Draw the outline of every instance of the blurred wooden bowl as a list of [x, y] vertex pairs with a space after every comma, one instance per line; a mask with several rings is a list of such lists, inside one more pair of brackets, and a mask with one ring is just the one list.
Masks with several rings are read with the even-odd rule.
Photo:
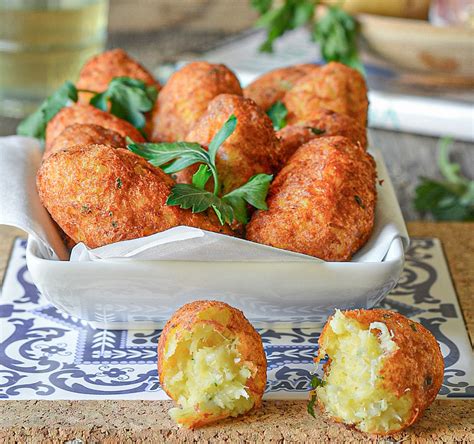
[[462, 27], [436, 27], [423, 20], [404, 19], [364, 14], [358, 14], [357, 18], [361, 26], [361, 33], [365, 46], [376, 55], [400, 68], [420, 72], [474, 80], [474, 30]]

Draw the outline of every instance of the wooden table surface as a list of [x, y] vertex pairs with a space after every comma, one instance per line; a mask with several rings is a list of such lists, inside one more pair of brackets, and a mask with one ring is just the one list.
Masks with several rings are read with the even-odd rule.
[[[107, 442], [222, 442], [323, 442], [331, 440], [348, 443], [369, 440], [364, 435], [349, 430], [340, 425], [331, 423], [320, 417], [314, 419], [306, 413], [306, 403], [302, 401], [265, 401], [261, 409], [245, 417], [229, 420], [194, 432], [180, 429], [171, 421], [167, 413], [172, 403], [165, 401], [38, 401], [0, 401], [0, 442], [71, 442]], [[474, 335], [474, 246], [473, 225], [466, 223], [448, 223], [410, 222], [408, 228], [411, 236], [437, 237], [441, 239], [471, 339]], [[462, 400], [437, 400], [429, 407], [420, 421], [405, 432], [393, 436], [392, 440], [407, 442], [474, 442], [474, 401]], [[13, 240], [21, 231], [6, 227], [0, 227], [0, 276], [4, 272]]]

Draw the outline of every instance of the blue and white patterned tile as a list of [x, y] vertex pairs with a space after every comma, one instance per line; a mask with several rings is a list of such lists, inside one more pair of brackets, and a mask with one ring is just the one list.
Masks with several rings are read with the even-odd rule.
[[[94, 330], [85, 322], [67, 315], [48, 303], [32, 282], [25, 261], [25, 240], [16, 240], [0, 297], [0, 399], [166, 399], [164, 392], [160, 389], [156, 366], [156, 347], [161, 331]], [[451, 281], [440, 243], [435, 239], [413, 239], [407, 255], [406, 265], [399, 284], [382, 303], [382, 307], [397, 311], [421, 323], [433, 332], [441, 346], [446, 365], [445, 378], [439, 397], [474, 397], [474, 386], [471, 348], [458, 302]], [[283, 329], [259, 329], [268, 359], [268, 380], [266, 397], [276, 399], [306, 399], [311, 375], [314, 371], [313, 358], [316, 354], [319, 331], [301, 328]]]

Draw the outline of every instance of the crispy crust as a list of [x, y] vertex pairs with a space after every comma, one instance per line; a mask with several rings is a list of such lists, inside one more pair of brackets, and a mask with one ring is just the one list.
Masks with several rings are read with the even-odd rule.
[[286, 92], [290, 90], [299, 79], [310, 73], [317, 71], [320, 67], [313, 64], [301, 64], [297, 65], [276, 69], [266, 73], [256, 79], [245, 88], [243, 92], [245, 97], [251, 98], [257, 105], [266, 110], [272, 106], [276, 102], [283, 99]]
[[152, 141], [160, 141], [169, 142], [182, 140], [205, 111], [210, 101], [219, 94], [225, 93], [242, 95], [240, 84], [235, 74], [224, 65], [204, 62], [194, 62], [187, 65], [172, 75], [158, 96], [157, 109], [153, 114], [151, 137]]
[[[176, 399], [169, 390], [166, 383], [166, 376], [175, 370], [166, 366], [165, 351], [168, 339], [173, 335], [180, 336], [185, 331], [191, 331], [199, 323], [212, 325], [219, 332], [239, 338], [238, 350], [242, 358], [242, 363], [248, 366], [253, 374], [248, 378], [246, 386], [253, 395], [255, 401], [254, 408], [260, 408], [267, 378], [267, 363], [262, 341], [260, 336], [241, 311], [225, 303], [217, 301], [200, 300], [186, 304], [173, 314], [166, 324], [160, 336], [158, 344], [158, 369], [160, 384], [170, 398]], [[229, 311], [231, 315], [226, 326], [214, 320], [203, 320], [198, 318], [199, 314], [209, 308], [217, 308]], [[200, 420], [187, 425], [193, 429], [226, 417], [225, 415], [211, 417], [204, 414]]]
[[375, 180], [376, 176], [374, 159], [358, 145], [341, 136], [312, 140], [298, 149], [272, 183], [267, 197], [268, 211], [256, 211], [247, 227], [246, 239], [288, 250], [311, 255], [327, 261], [348, 261], [357, 250], [365, 244], [373, 230], [376, 198]]
[[[81, 69], [77, 83], [77, 88], [89, 90], [97, 92], [102, 92], [106, 90], [110, 81], [115, 77], [120, 77], [124, 76], [143, 81], [148, 85], [156, 85], [158, 90], [162, 87], [154, 78], [152, 74], [134, 59], [129, 56], [123, 49], [113, 49], [94, 56], [87, 61]], [[82, 103], [89, 103], [92, 94], [81, 92], [78, 99]]]
[[[315, 112], [313, 120], [299, 122], [292, 125], [288, 125], [276, 133], [281, 142], [279, 152], [280, 164], [280, 168], [284, 166], [293, 153], [302, 145], [314, 139], [318, 138], [334, 136], [343, 136], [366, 149], [367, 145], [366, 131], [365, 127], [360, 126], [356, 120], [344, 114], [340, 114], [330, 110], [320, 109], [319, 112]], [[325, 131], [321, 134], [315, 133], [314, 128]]]
[[[233, 113], [237, 118], [237, 125], [233, 133], [220, 147], [216, 156], [216, 163], [221, 183], [221, 190], [224, 194], [244, 184], [252, 176], [259, 173], [272, 173], [277, 164], [277, 155], [279, 142], [274, 132], [272, 123], [268, 116], [250, 99], [235, 95], [227, 94], [221, 94], [212, 100], [204, 114], [185, 138], [186, 141], [195, 142], [207, 147], [213, 138]], [[196, 167], [190, 167], [177, 173], [175, 177], [177, 182], [184, 183], [191, 183]]]
[[96, 144], [107, 145], [113, 147], [126, 147], [126, 142], [125, 138], [115, 131], [93, 124], [74, 124], [65, 128], [53, 141], [49, 147], [45, 148], [43, 158], [46, 158], [54, 152], [76, 145], [89, 145]]
[[37, 174], [37, 186], [41, 201], [58, 225], [75, 243], [84, 242], [90, 249], [119, 241], [138, 238], [156, 233], [180, 225], [196, 227], [211, 231], [230, 233], [229, 229], [213, 223], [202, 213], [194, 214], [189, 210], [184, 210], [174, 206], [167, 206], [165, 203], [174, 182], [162, 170], [151, 165], [141, 157], [125, 149], [108, 147], [104, 145], [78, 145], [52, 154], [43, 163]]
[[137, 142], [144, 142], [145, 140], [139, 131], [128, 122], [113, 115], [98, 109], [91, 105], [76, 104], [62, 109], [50, 120], [47, 126], [46, 133], [46, 138], [45, 142], [46, 150], [50, 149], [54, 141], [65, 129], [65, 128], [74, 124], [94, 124], [116, 132], [124, 138], [128, 137]]
[[[379, 309], [365, 310], [356, 310], [342, 311], [346, 317], [356, 320], [366, 328], [373, 322], [383, 322], [393, 334], [392, 340], [397, 344], [398, 349], [386, 358], [381, 372], [384, 388], [394, 393], [399, 398], [408, 392], [412, 393], [413, 404], [410, 415], [406, 421], [399, 429], [390, 431], [386, 433], [374, 433], [374, 435], [390, 435], [402, 431], [420, 419], [424, 411], [435, 399], [442, 385], [444, 374], [444, 362], [439, 345], [431, 332], [419, 323], [413, 321], [398, 313], [387, 310]], [[330, 327], [331, 315], [323, 329], [318, 341], [319, 349], [323, 350]], [[319, 353], [315, 360], [317, 362], [325, 357]], [[329, 370], [329, 362], [324, 368], [326, 374]], [[324, 413], [324, 406], [319, 403], [320, 407]]]
[[331, 62], [320, 69], [303, 77], [297, 81], [292, 89], [285, 94], [283, 101], [288, 111], [288, 123], [292, 124], [301, 121], [312, 120], [314, 112], [318, 112], [319, 108], [329, 109], [339, 113], [346, 114], [357, 120], [361, 126], [365, 127], [367, 123], [368, 104], [366, 83], [363, 77], [358, 71], [336, 62]]

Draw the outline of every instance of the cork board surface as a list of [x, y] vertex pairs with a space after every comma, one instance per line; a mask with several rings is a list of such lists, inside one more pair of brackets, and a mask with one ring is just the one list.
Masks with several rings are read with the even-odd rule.
[[[266, 401], [262, 408], [248, 416], [226, 421], [194, 432], [178, 429], [168, 416], [167, 411], [171, 406], [171, 402], [141, 401], [6, 401], [0, 402], [0, 442], [10, 443], [19, 442], [63, 442], [72, 441], [113, 443], [118, 442], [257, 442], [321, 442], [334, 441], [347, 443], [377, 441], [320, 417], [314, 419], [306, 413], [306, 403], [301, 401]], [[474, 250], [473, 225], [466, 223], [444, 223], [412, 222], [408, 224], [410, 235], [437, 237], [441, 239], [468, 327], [471, 341], [474, 335]], [[420, 421], [405, 432], [393, 436], [390, 441], [417, 442], [474, 442], [474, 401], [460, 400], [440, 400], [433, 403]], [[0, 226], [0, 274], [4, 270], [13, 238], [22, 233], [16, 230]]]

